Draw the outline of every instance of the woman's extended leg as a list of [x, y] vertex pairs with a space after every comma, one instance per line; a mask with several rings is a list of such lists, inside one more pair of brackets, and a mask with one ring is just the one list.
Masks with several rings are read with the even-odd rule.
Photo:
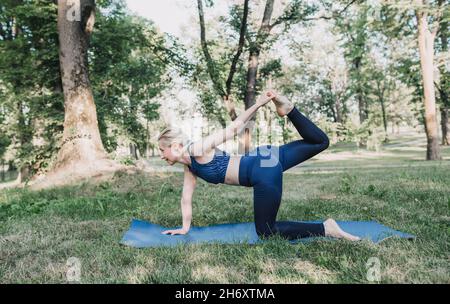
[[287, 115], [290, 120], [299, 133], [303, 138], [303, 140], [297, 140], [281, 146], [279, 148], [279, 159], [284, 171], [310, 158], [328, 148], [329, 144], [329, 140], [326, 134], [312, 122], [302, 114], [294, 107]]

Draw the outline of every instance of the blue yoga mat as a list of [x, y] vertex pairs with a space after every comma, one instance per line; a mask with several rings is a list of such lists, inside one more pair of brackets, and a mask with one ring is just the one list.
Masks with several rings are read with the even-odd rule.
[[[238, 223], [224, 224], [202, 227], [191, 227], [187, 235], [167, 235], [160, 233], [169, 229], [149, 222], [133, 219], [129, 229], [124, 235], [121, 241], [121, 244], [139, 248], [150, 247], [173, 246], [189, 243], [211, 243], [234, 244], [244, 243], [247, 244], [256, 244], [262, 241], [256, 233], [254, 223], [250, 222], [246, 223]], [[394, 230], [375, 221], [337, 221], [338, 225], [346, 232], [377, 243], [394, 236], [410, 239], [416, 238], [413, 235]], [[318, 239], [333, 239], [322, 237], [310, 237], [290, 241], [291, 243], [308, 242]], [[319, 223], [322, 221], [302, 221], [308, 223]]]

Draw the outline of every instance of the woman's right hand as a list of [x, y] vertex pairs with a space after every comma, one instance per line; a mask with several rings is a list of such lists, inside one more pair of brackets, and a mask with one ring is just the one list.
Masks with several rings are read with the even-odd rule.
[[167, 230], [162, 232], [162, 234], [179, 235], [183, 235], [188, 233], [188, 229], [178, 229], [174, 230]]

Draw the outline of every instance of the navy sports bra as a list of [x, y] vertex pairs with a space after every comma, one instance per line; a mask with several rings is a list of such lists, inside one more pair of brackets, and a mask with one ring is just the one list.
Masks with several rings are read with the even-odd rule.
[[[191, 161], [191, 166], [188, 165], [190, 171], [207, 182], [216, 184], [220, 183], [224, 183], [227, 167], [229, 162], [230, 156], [227, 152], [216, 148], [215, 153], [213, 159], [209, 162], [205, 164], [201, 164], [196, 161], [194, 157], [190, 155]], [[193, 144], [191, 142], [189, 145]]]

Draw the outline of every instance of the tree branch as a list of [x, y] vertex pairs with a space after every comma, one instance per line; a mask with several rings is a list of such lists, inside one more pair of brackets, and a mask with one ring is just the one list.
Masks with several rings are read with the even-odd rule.
[[443, 15], [444, 9], [444, 1], [442, 0], [438, 0], [438, 10], [436, 15], [436, 19], [434, 22], [433, 26], [433, 30], [431, 33], [433, 39], [434, 39], [438, 32], [440, 28], [440, 23]]
[[[329, 16], [323, 15], [325, 16], [321, 16], [310, 18], [302, 18], [296, 21], [296, 22], [307, 21], [312, 21], [322, 19], [329, 20], [335, 18], [335, 17], [340, 15], [346, 11], [350, 6], [357, 2], [359, 2], [362, 0], [351, 0], [344, 8], [336, 12], [334, 12]], [[288, 20], [290, 20], [294, 19], [294, 16], [297, 11], [295, 9], [290, 11], [291, 12], [288, 11], [290, 7], [288, 7], [283, 14], [279, 17], [277, 19], [271, 26], [270, 24], [270, 29]]]
[[269, 34], [272, 28], [270, 24], [270, 20], [273, 12], [274, 0], [267, 0], [261, 25], [258, 31], [256, 41], [257, 45], [259, 46], [262, 40], [263, 39]]

